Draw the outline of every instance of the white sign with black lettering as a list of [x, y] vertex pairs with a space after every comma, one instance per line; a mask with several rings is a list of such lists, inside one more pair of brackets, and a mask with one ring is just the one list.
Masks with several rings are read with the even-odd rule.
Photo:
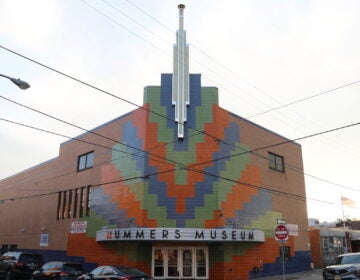
[[96, 241], [174, 241], [201, 241], [242, 242], [265, 242], [265, 235], [263, 231], [257, 230], [231, 229], [215, 229], [193, 228], [121, 228], [117, 229], [103, 229], [96, 232]]

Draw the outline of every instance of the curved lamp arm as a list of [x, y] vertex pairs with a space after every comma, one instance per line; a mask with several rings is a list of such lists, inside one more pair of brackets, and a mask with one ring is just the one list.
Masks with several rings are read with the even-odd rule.
[[25, 90], [31, 87], [30, 86], [27, 82], [26, 82], [19, 79], [17, 79], [1, 74], [0, 73], [0, 77], [3, 77], [9, 79], [11, 81], [20, 88], [20, 89]]

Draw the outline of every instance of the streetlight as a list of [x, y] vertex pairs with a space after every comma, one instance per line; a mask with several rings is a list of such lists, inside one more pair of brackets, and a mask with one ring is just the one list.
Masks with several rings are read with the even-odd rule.
[[19, 79], [17, 79], [1, 74], [0, 73], [0, 77], [3, 77], [9, 79], [11, 81], [20, 88], [20, 89], [25, 90], [31, 87], [30, 86], [27, 82], [26, 82]]

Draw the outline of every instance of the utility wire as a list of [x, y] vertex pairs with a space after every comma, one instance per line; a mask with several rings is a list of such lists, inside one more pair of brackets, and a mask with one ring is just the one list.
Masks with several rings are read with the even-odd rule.
[[[51, 115], [35, 109], [20, 103], [12, 100], [3, 96], [0, 96], [0, 98], [2, 98], [17, 105], [33, 111], [60, 122], [64, 123], [70, 126], [77, 128], [90, 134], [92, 134], [104, 139], [109, 140], [115, 143], [120, 144], [131, 149], [133, 149], [141, 153], [147, 154], [163, 160], [163, 162], [167, 162], [169, 161], [175, 164], [180, 164], [167, 158], [165, 158], [156, 154], [150, 153], [150, 152], [130, 145], [111, 138], [98, 133], [92, 130], [89, 130], [69, 122], [65, 121], [61, 119]], [[127, 153], [130, 155], [138, 156], [137, 154], [133, 153]], [[65, 136], [61, 135], [61, 136], [65, 137], [69, 136]], [[143, 156], [139, 156], [144, 158], [146, 158]], [[184, 167], [183, 163], [181, 166]], [[74, 139], [76, 138], [72, 138], [70, 139]], [[165, 143], [168, 144], [170, 143]]]
[[[200, 53], [201, 53], [212, 60], [225, 69], [236, 76], [249, 85], [253, 88], [260, 92], [271, 99], [274, 100], [279, 103], [279, 101], [278, 101], [269, 94], [262, 90], [240, 75], [210, 55], [204, 51], [199, 47], [193, 43], [192, 42], [191, 47], [195, 49]], [[173, 34], [173, 30], [172, 30], [165, 24], [156, 18], [154, 17], [146, 11], [138, 6], [132, 2], [128, 0], [124, 0], [127, 2], [145, 15], [147, 16], [164, 28], [170, 33]], [[114, 7], [107, 2], [108, 1], [103, 0], [102, 1], [108, 5]], [[246, 93], [249, 93], [242, 88], [238, 88], [241, 90]], [[114, 9], [118, 10], [115, 6]], [[132, 21], [134, 21], [133, 18]]]
[[[299, 100], [286, 104], [281, 105], [271, 109], [258, 113], [247, 118], [247, 119], [261, 115], [270, 112], [284, 108], [289, 106], [324, 94], [332, 92], [336, 90], [353, 84], [358, 82], [354, 82], [316, 95]], [[145, 26], [129, 16], [118, 8], [107, 1], [106, 0], [102, 0], [105, 4], [125, 17], [141, 27], [161, 40], [167, 43], [167, 41], [157, 34]], [[244, 89], [239, 87], [231, 81], [216, 72], [205, 65], [202, 64], [198, 61], [191, 57], [191, 60], [202, 66], [210, 71], [214, 73], [219, 77], [227, 82], [232, 84], [240, 90], [244, 92], [249, 95]], [[128, 3], [159, 24], [172, 34], [173, 33], [167, 26], [139, 7], [131, 2], [132, 1], [127, 1]], [[98, 9], [82, 0], [82, 2], [103, 16], [109, 19], [114, 23], [118, 25], [123, 28], [125, 28], [114, 19], [102, 12]], [[248, 81], [241, 76], [237, 75], [237, 76], [251, 86], [256, 89], [261, 93], [272, 98], [280, 105], [280, 102], [271, 97], [271, 96]], [[228, 68], [215, 59], [208, 55], [192, 44], [192, 47], [196, 49], [207, 56], [229, 71], [235, 74], [237, 74]], [[159, 49], [170, 57], [168, 53], [162, 50], [153, 44], [152, 46]], [[265, 104], [261, 98], [260, 102]], [[225, 89], [229, 92], [232, 93], [229, 89]], [[125, 30], [130, 31], [126, 27]], [[240, 97], [236, 93], [235, 96]], [[140, 37], [144, 39], [139, 35], [136, 36]], [[206, 77], [206, 79], [211, 80]], [[250, 96], [253, 98], [255, 96]], [[295, 113], [301, 117], [300, 115]]]
[[[275, 101], [280, 105], [265, 111], [246, 117], [246, 119], [252, 118], [261, 115], [277, 110], [299, 103], [331, 92], [347, 87], [360, 82], [360, 80], [343, 85], [336, 88], [325, 91], [314, 95], [285, 104], [281, 104], [281, 102], [277, 100], [271, 95], [266, 92], [255, 85], [248, 80], [237, 73], [210, 55], [203, 51], [203, 50], [192, 43], [191, 47], [195, 49], [209, 58], [228, 71], [236, 76], [256, 90], [261, 93]], [[145, 15], [147, 16], [167, 30], [168, 32], [173, 33], [173, 32], [169, 27], [159, 20], [140, 7], [129, 0], [124, 0], [127, 2]], [[106, 4], [144, 28], [148, 31], [148, 28], [144, 27], [133, 19], [126, 15], [117, 8], [110, 4], [105, 0], [101, 0]]]
[[[40, 62], [30, 58], [17, 52], [3, 46], [1, 44], [0, 47], [1, 48], [25, 59], [45, 68], [56, 73], [68, 78], [79, 83], [96, 90], [117, 99], [134, 106], [147, 112], [155, 115], [175, 123], [177, 122], [175, 120], [163, 115], [159, 113], [146, 108], [124, 98], [118, 96], [114, 94], [93, 85], [87, 82], [81, 80], [56, 69], [46, 65]], [[216, 137], [208, 133], [189, 126], [184, 123], [184, 127], [194, 130], [197, 132], [202, 133], [216, 140], [218, 140]]]
[[[32, 62], [41, 66], [47, 69], [57, 73], [68, 78], [80, 83], [91, 88], [99, 91], [110, 96], [130, 104], [134, 106], [144, 110], [150, 113], [152, 113], [168, 120], [175, 122], [173, 119], [168, 118], [168, 117], [158, 113], [145, 108], [130, 101], [104, 90], [97, 87], [67, 74], [55, 69], [35, 60], [28, 57], [17, 52], [0, 45], [0, 48], [12, 53]], [[201, 131], [194, 128], [190, 127], [185, 124], [183, 125], [200, 133], [203, 133], [208, 136], [216, 140], [224, 143], [227, 144], [227, 143], [220, 139], [210, 134], [205, 131]], [[357, 83], [358, 82], [354, 82], [352, 83], [338, 87], [337, 89]], [[291, 142], [291, 140], [288, 140], [283, 143]], [[244, 153], [239, 153], [235, 155], [240, 155]], [[331, 90], [327, 91], [328, 92], [332, 91], [336, 89]], [[218, 160], [224, 159], [226, 158], [221, 158]], [[320, 93], [321, 95], [326, 93]], [[303, 138], [299, 138], [300, 141]]]
[[248, 119], [261, 115], [277, 110], [296, 104], [302, 102], [321, 96], [350, 86], [355, 84], [360, 83], [360, 80], [359, 80], [357, 81], [356, 81], [349, 83], [343, 85], [317, 94], [304, 98], [296, 100], [286, 104], [284, 104], [262, 112], [246, 117]]
[[[146, 153], [145, 150], [135, 148], [129, 145], [105, 136], [90, 130], [85, 129], [79, 126], [69, 122], [63, 120], [59, 118], [25, 105], [10, 99], [2, 96], [0, 98], [4, 99], [17, 105], [45, 116], [66, 124], [82, 130], [100, 137], [131, 148], [136, 149], [141, 153]], [[351, 190], [358, 190], [353, 188], [334, 183], [324, 179], [305, 173], [304, 170], [300, 169], [299, 168], [285, 163], [285, 167], [289, 168], [294, 171], [321, 181]], [[231, 156], [237, 156], [242, 155], [248, 153], [252, 153], [256, 156], [268, 161], [268, 158], [258, 153], [256, 153], [257, 149], [249, 151], [241, 147], [227, 143], [219, 139], [222, 143], [242, 150], [242, 152]], [[193, 166], [196, 166], [205, 164], [224, 159], [227, 158], [219, 158], [211, 161], [194, 164]], [[168, 142], [149, 149], [149, 150], [154, 149], [161, 146], [170, 144], [175, 142], [174, 141]], [[112, 161], [116, 161], [128, 156], [133, 155], [137, 155], [133, 153], [127, 153], [127, 155], [123, 157], [112, 160]], [[284, 143], [296, 141], [297, 140], [286, 140]], [[98, 165], [101, 166], [109, 161], [106, 161]], [[198, 135], [199, 134], [193, 134], [195, 135], [188, 136], [188, 138]], [[63, 175], [71, 174], [76, 172], [69, 172]], [[55, 177], [58, 178], [63, 176], [61, 174]], [[165, 158], [166, 162], [169, 159]], [[265, 149], [266, 147], [261, 149]], [[46, 179], [49, 180], [49, 178]]]
[[[190, 171], [203, 174], [212, 177], [239, 184], [243, 185], [260, 190], [268, 191], [268, 192], [281, 195], [285, 195], [293, 198], [297, 198], [306, 199], [306, 197], [299, 195], [282, 191], [277, 190], [266, 187], [260, 186], [237, 180], [213, 174], [203, 170], [194, 169], [193, 167], [204, 164], [204, 162], [192, 165], [184, 168]], [[76, 138], [72, 138], [59, 133], [53, 132], [46, 130], [23, 124], [13, 121], [2, 118], [0, 120], [26, 127], [48, 133], [58, 136], [69, 138], [74, 140], [108, 149], [112, 149], [112, 148], [97, 144], [87, 141]], [[359, 125], [360, 122], [355, 123], [321, 132], [314, 134], [301, 137], [296, 139], [296, 140], [300, 140], [309, 138], [332, 132]], [[146, 178], [152, 176], [157, 175], [161, 173], [173, 172], [177, 170], [177, 168], [173, 168], [168, 170], [160, 172], [156, 172], [130, 178], [132, 180], [136, 178]], [[276, 146], [285, 144], [291, 142], [296, 141], [294, 140], [288, 140], [263, 147], [248, 151], [246, 152], [251, 152]], [[222, 160], [230, 157], [221, 157], [223, 158], [214, 159], [213, 161]], [[124, 180], [119, 180], [117, 181], [112, 181], [111, 183], [121, 182]], [[13, 200], [16, 198], [6, 199], [7, 200]], [[103, 185], [102, 183], [97, 186]], [[237, 154], [233, 156], [241, 155]]]
[[[331, 202], [321, 200], [312, 198], [308, 198], [305, 196], [300, 195], [272, 189], [262, 186], [260, 186], [224, 177], [212, 174], [206, 174], [207, 175], [228, 181], [251, 188], [268, 192], [275, 195], [284, 196], [289, 197], [296, 200], [304, 201], [308, 200], [313, 201], [334, 205], [338, 205], [338, 204]], [[136, 176], [122, 179], [118, 180], [109, 181], [97, 184], [90, 185], [90, 187], [94, 187], [103, 186], [120, 183], [140, 179], [145, 179], [151, 176], [157, 175], [161, 173], [166, 173], [175, 171], [173, 169], [169, 170], [147, 174], [144, 176]], [[16, 197], [2, 199], [0, 200], [2, 203], [6, 201], [12, 201], [32, 198], [46, 196], [54, 194], [58, 194], [60, 192], [69, 191], [74, 190], [79, 188], [77, 186], [76, 188], [72, 188], [64, 190], [58, 191], [54, 191], [38, 194]], [[206, 172], [200, 172], [205, 174]], [[192, 170], [196, 173], [197, 171]]]
[[[154, 147], [150, 147], [147, 151], [130, 145], [111, 138], [103, 135], [92, 130], [89, 130], [54, 116], [20, 103], [0, 95], [0, 98], [17, 105], [47, 117], [76, 128], [91, 134], [95, 135], [104, 139], [109, 140], [117, 144], [120, 144], [134, 150], [138, 151], [138, 153], [133, 153], [127, 152], [128, 156], [130, 155], [137, 156], [144, 158], [146, 157], [138, 154], [147, 154], [163, 160], [163, 162], [171, 162], [175, 164], [175, 165], [180, 164], [184, 168], [184, 164], [181, 164], [167, 158], [161, 157], [156, 154], [150, 153], [150, 150], [155, 149], [159, 147], [168, 145], [175, 142], [174, 141], [168, 142], [158, 145]], [[200, 132], [187, 136], [187, 138], [190, 138], [203, 133], [204, 132]], [[75, 138], [63, 135], [57, 135], [60, 136], [65, 137], [73, 140], [78, 138]], [[29, 127], [32, 128], [34, 127]]]
[[[327, 94], [360, 82], [359, 80], [354, 82], [350, 83], [328, 90], [324, 92], [285, 104], [276, 107], [256, 114], [251, 116], [247, 117], [247, 119], [255, 117], [261, 115], [302, 102], [322, 95]], [[166, 43], [169, 43], [160, 36], [148, 28], [131, 17], [115, 6], [111, 4], [106, 0], [102, 0], [105, 4], [125, 17], [141, 27], [161, 40]], [[214, 61], [227, 70], [231, 72], [237, 76], [251, 86], [260, 92], [267, 96], [272, 97], [265, 92], [254, 85], [250, 82], [233, 71], [214, 58], [192, 44], [192, 48], [194, 48], [208, 57]], [[144, 10], [130, 1], [126, 0], [128, 3], [144, 14], [149, 17], [163, 27], [172, 34], [174, 32], [160, 21]], [[105, 17], [109, 19], [116, 24], [120, 25], [122, 27], [118, 22], [98, 9], [93, 6], [88, 4], [85, 0], [82, 0], [82, 2]], [[200, 63], [192, 58], [190, 59], [194, 61], [213, 72], [213, 70]], [[291, 170], [297, 171], [300, 169], [290, 166]], [[228, 145], [236, 147], [241, 149], [240, 147], [226, 143], [223, 140], [222, 142]], [[264, 157], [258, 154], [254, 153], [257, 156], [264, 158]], [[317, 179], [321, 180], [325, 182], [330, 182], [319, 178]], [[305, 174], [302, 169], [301, 173]], [[276, 100], [278, 104], [281, 102]], [[285, 165], [289, 167], [288, 163]], [[241, 87], [240, 90], [244, 91]], [[333, 183], [337, 186], [338, 184]], [[314, 178], [318, 177], [312, 176]], [[221, 78], [224, 78], [219, 75]], [[129, 31], [128, 29], [125, 30]]]
[[[163, 53], [169, 57], [173, 55], [165, 51], [142, 37], [121, 24], [114, 19], [90, 4], [83, 0], [81, 0], [83, 3], [112, 22], [144, 41], [148, 43], [153, 47], [159, 50]], [[188, 58], [194, 62], [211, 72], [235, 87], [249, 96], [251, 95], [247, 91], [240, 87], [236, 84], [220, 74], [207, 66], [203, 64], [199, 61], [193, 58]], [[167, 42], [167, 41], [143, 25], [137, 22], [133, 19], [126, 15], [126, 17], [140, 26], [150, 33], [159, 38], [164, 42], [168, 43], [168, 44], [172, 45], [172, 43]], [[112, 8], [122, 14], [124, 14], [122, 11], [110, 4], [105, 1], [102, 1]], [[224, 87], [224, 89], [236, 97], [241, 98], [240, 96], [234, 93], [230, 90]], [[254, 107], [258, 107], [247, 100], [244, 102], [247, 102]], [[208, 77], [204, 78], [214, 83], [214, 81]], [[258, 102], [265, 104], [262, 99], [258, 99]]]
[[[11, 50], [5, 47], [0, 45], [0, 49], [1, 48], [19, 56], [30, 61], [48, 69], [66, 77], [78, 82], [89, 87], [116, 98], [121, 100], [125, 102], [149, 112], [157, 115], [166, 119], [173, 121], [175, 121], [156, 112], [154, 112], [136, 104], [123, 98], [117, 96], [90, 84], [80, 80], [62, 72], [37, 61]], [[203, 131], [195, 130], [201, 133], [203, 133], [213, 138], [218, 141], [223, 141]], [[282, 143], [287, 143], [292, 141], [290, 140], [286, 141]], [[225, 157], [224, 158], [220, 158], [217, 160], [221, 160], [227, 158]], [[243, 154], [244, 153], [239, 153], [235, 155], [234, 156]], [[274, 145], [271, 145], [266, 147], [267, 148], [274, 146]], [[299, 140], [303, 139], [302, 137], [295, 140]], [[201, 163], [197, 165], [204, 164], [205, 163]], [[193, 128], [189, 127], [191, 128], [189, 129], [195, 129]], [[318, 134], [313, 134], [314, 136]], [[278, 144], [275, 145], [276, 147]], [[61, 136], [63, 135], [58, 135]]]
[[[260, 114], [264, 114], [268, 112], [282, 108], [299, 102], [307, 100], [311, 98], [313, 98], [320, 95], [324, 94], [328, 92], [333, 91], [334, 90], [331, 90], [326, 92], [325, 92], [311, 97], [296, 101], [288, 104], [282, 105], [276, 108], [274, 108], [265, 112], [261, 113], [251, 116], [249, 117], [253, 117], [256, 116]], [[344, 87], [347, 86], [351, 85], [355, 83], [356, 83], [360, 82], [359, 81], [343, 86]], [[341, 88], [343, 88], [341, 87], [334, 89], [335, 90]], [[303, 138], [298, 138], [301, 139]]]
[[[353, 84], [358, 82], [354, 82], [319, 94], [302, 99], [286, 104], [281, 104], [281, 102], [277, 100], [271, 95], [266, 92], [253, 84], [243, 77], [213, 57], [202, 50], [192, 43], [192, 48], [203, 54], [208, 58], [212, 60], [225, 69], [236, 76], [249, 85], [254, 89], [266, 96], [270, 98], [280, 105], [276, 107], [256, 114], [246, 118], [248, 119], [254, 117], [283, 108], [324, 94], [329, 93], [333, 91]], [[143, 14], [150, 18], [165, 29], [170, 33], [173, 34], [173, 31], [169, 27], [146, 11], [132, 2], [133, 1], [126, 0], [127, 2], [138, 10]], [[107, 2], [109, 1], [102, 0], [103, 2], [129, 19], [153, 34], [157, 37], [164, 41], [166, 41], [156, 34], [148, 29], [148, 28], [143, 26], [143, 25], [127, 15], [119, 9], [113, 5]], [[248, 92], [239, 87], [239, 89], [246, 93]], [[293, 112], [297, 115], [302, 118], [304, 117], [298, 114]], [[210, 68], [204, 67], [213, 72], [213, 69], [208, 69]], [[219, 75], [221, 78], [224, 78]], [[227, 90], [231, 93], [231, 91]], [[238, 95], [234, 94], [238, 97]]]

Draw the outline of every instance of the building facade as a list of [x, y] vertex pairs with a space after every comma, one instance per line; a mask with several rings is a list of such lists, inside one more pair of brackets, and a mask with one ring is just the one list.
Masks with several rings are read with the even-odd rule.
[[315, 267], [323, 267], [332, 264], [336, 256], [346, 253], [356, 252], [360, 252], [360, 230], [350, 229], [346, 225], [345, 229], [343, 226], [338, 227], [323, 226], [311, 227], [309, 230], [311, 249], [312, 260]]
[[[149, 273], [156, 279], [251, 279], [282, 273], [281, 251], [285, 257], [286, 273], [310, 269], [311, 262], [307, 224], [306, 195], [303, 170], [301, 146], [271, 131], [219, 107], [217, 88], [201, 86], [201, 74], [188, 74], [188, 50], [183, 23], [184, 6], [179, 5], [179, 27], [174, 53], [174, 71], [170, 74], [162, 74], [160, 86], [145, 86], [143, 106], [103, 125], [61, 144], [58, 157], [0, 181], [0, 243], [2, 251], [17, 250], [41, 252], [46, 260], [65, 259], [84, 263], [88, 269], [101, 264], [124, 264], [137, 267]], [[292, 229], [286, 241], [275, 241], [274, 230], [279, 221], [286, 221]]]

